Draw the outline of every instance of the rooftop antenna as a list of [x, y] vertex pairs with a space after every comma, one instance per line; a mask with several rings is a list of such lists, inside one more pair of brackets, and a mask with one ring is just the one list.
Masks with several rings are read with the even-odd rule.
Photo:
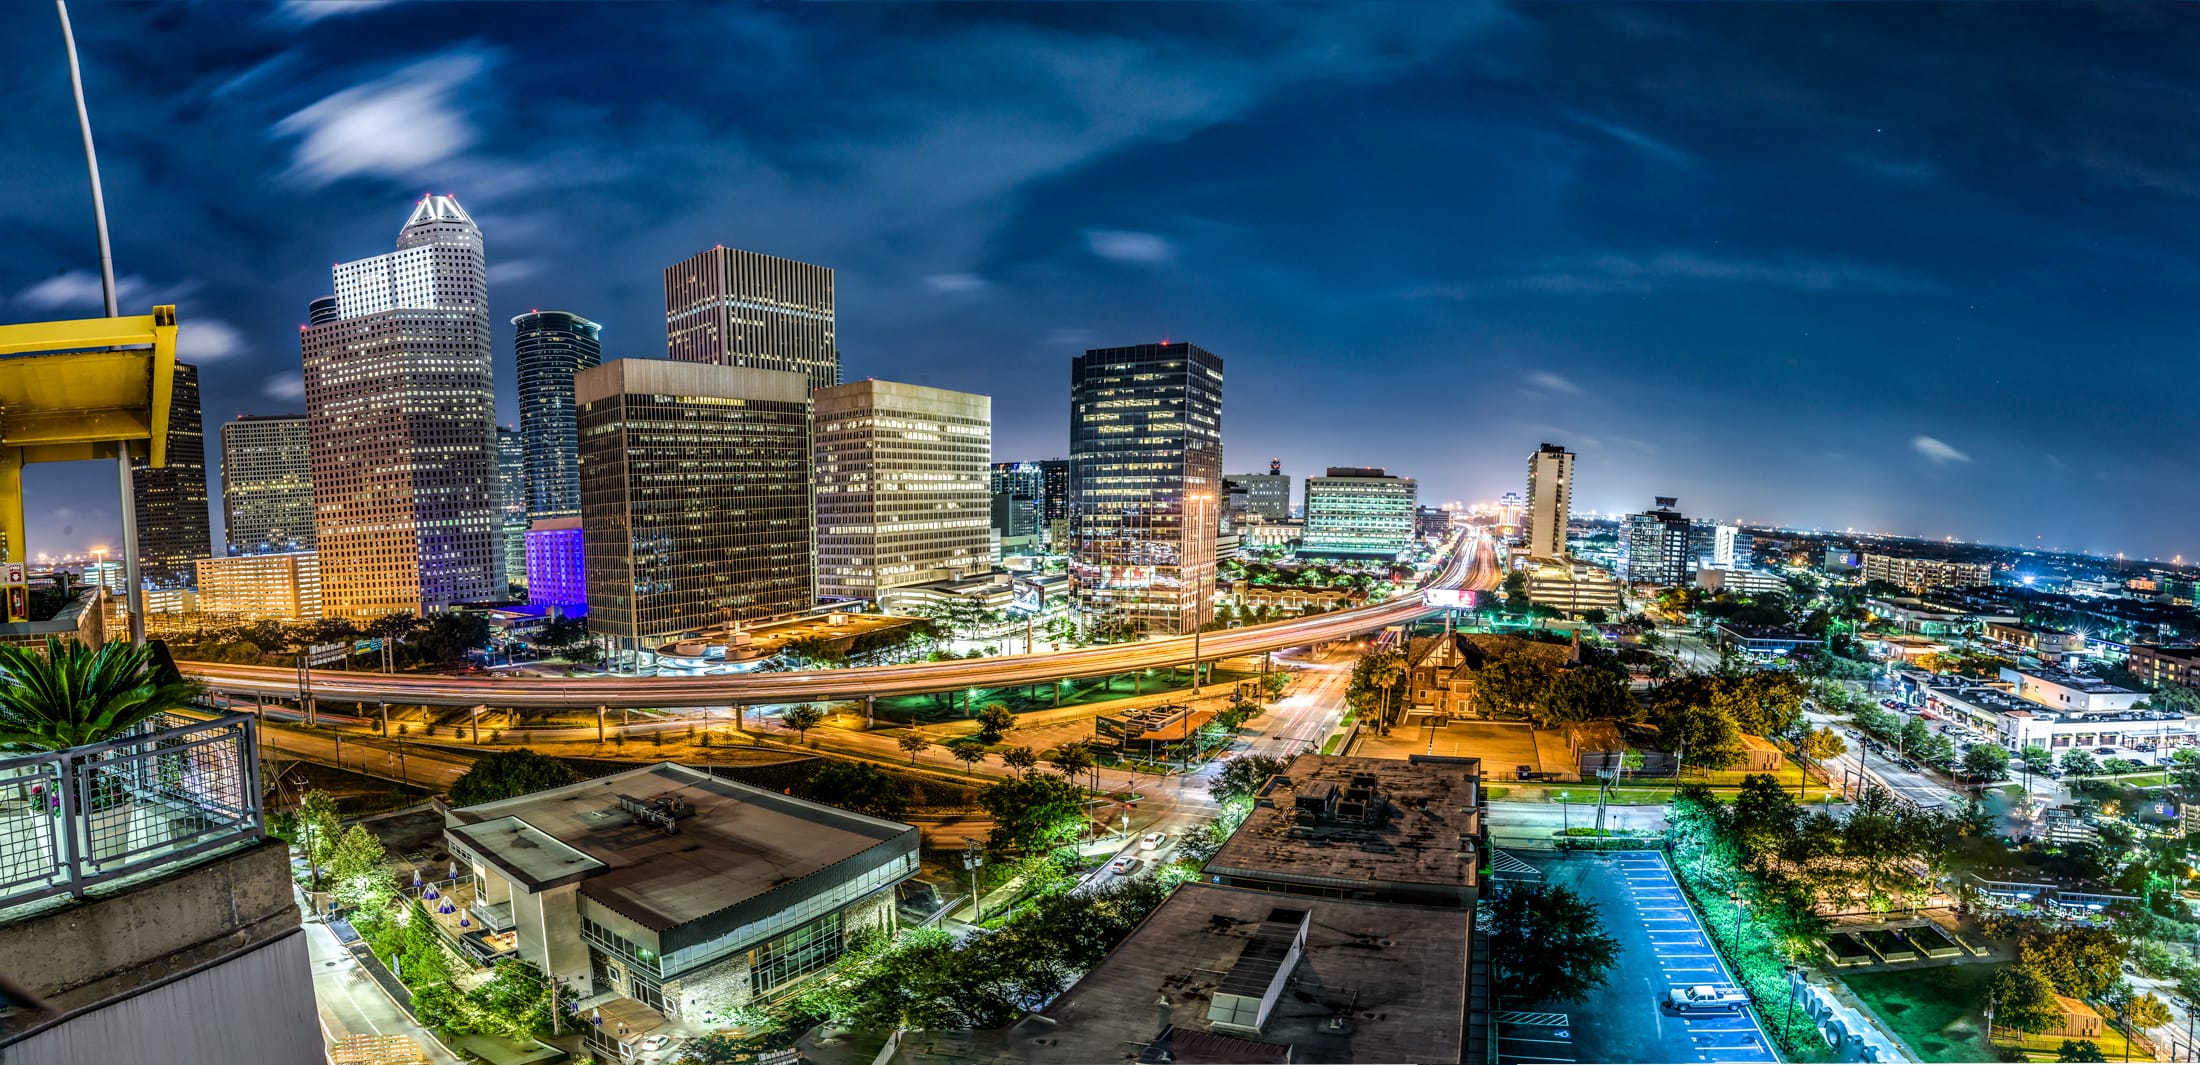
[[[120, 317], [108, 225], [102, 188], [77, 51], [65, 0], [55, 0], [65, 47], [74, 101], [85, 152], [97, 234], [105, 317]], [[145, 644], [138, 534], [135, 516], [134, 476], [127, 441], [115, 441], [125, 575], [125, 594], [132, 644]], [[8, 545], [10, 554], [23, 550], [20, 545]]]

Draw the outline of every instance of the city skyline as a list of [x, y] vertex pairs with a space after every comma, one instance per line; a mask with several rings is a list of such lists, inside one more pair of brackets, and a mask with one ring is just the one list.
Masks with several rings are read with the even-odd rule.
[[[2181, 540], [2200, 499], [2173, 476], [2168, 389], [2135, 388], [2180, 352], [2182, 141], [2155, 134], [2149, 94], [2095, 84], [2047, 39], [2090, 39], [2140, 78], [2188, 31], [2175, 17], [2030, 10], [1984, 24], [1953, 8], [1810, 9], [1806, 34], [1761, 13], [1619, 8], [1310, 9], [1301, 26], [1256, 9], [1120, 11], [737, 10], [704, 14], [771, 59], [758, 84], [806, 71], [836, 87], [799, 114], [764, 117], [731, 99], [643, 100], [610, 84], [653, 56], [701, 46], [614, 11], [558, 6], [524, 21], [464, 8], [442, 13], [450, 46], [421, 50], [403, 7], [100, 13], [80, 20], [94, 128], [111, 132], [109, 188], [125, 302], [179, 301], [186, 358], [203, 367], [208, 423], [300, 408], [287, 339], [331, 249], [369, 246], [392, 198], [449, 191], [500, 234], [490, 302], [506, 308], [579, 306], [619, 338], [608, 358], [661, 351], [661, 270], [720, 242], [835, 270], [844, 380], [873, 376], [995, 395], [1000, 459], [1061, 454], [1057, 360], [1092, 346], [1196, 335], [1245, 366], [1243, 407], [1225, 447], [1239, 468], [1278, 455], [1294, 470], [1376, 464], [1418, 477], [1431, 499], [1483, 499], [1511, 487], [1519, 448], [1552, 438], [1595, 460], [1581, 507], [1624, 514], [1650, 494], [1677, 494], [1721, 518], [2147, 556], [2199, 553]], [[34, 252], [0, 270], [0, 313], [15, 321], [86, 313], [98, 298], [65, 81], [43, 11], [5, 13], [21, 126], [13, 151], [38, 186], [0, 214]], [[1861, 57], [1934, 57], [1972, 30], [2060, 102], [2036, 126], [2014, 127], [1995, 106], [1958, 128], [1926, 76], [1857, 80]], [[32, 551], [59, 555], [112, 539], [113, 500], [44, 468], [32, 472]], [[1354, 166], [1368, 136], [1342, 117], [1365, 109], [1394, 112], [1383, 132], [1476, 179], [1457, 198], [1405, 173]], [[630, 123], [631, 153], [543, 137], [537, 122], [632, 117], [641, 106], [670, 109], [665, 140]], [[927, 87], [897, 81], [893, 57], [919, 47], [964, 54], [971, 74]], [[1084, 47], [1170, 91], [1100, 97], [1070, 58]], [[186, 43], [174, 62], [137, 63], [149, 26], [230, 29], [222, 50]], [[2059, 411], [2125, 410], [2092, 433], [2042, 437], [2018, 426], [2041, 403]], [[1438, 424], [1466, 405], [1479, 428], [1454, 440], [1359, 432], [1359, 420]], [[1412, 376], [1457, 387], [1397, 390], [1354, 372], [1376, 350]], [[588, 57], [559, 58], [529, 45], [553, 37], [602, 41]], [[2026, 490], [2107, 500], [2086, 508], [2018, 506]], [[1343, 417], [1292, 419], [1301, 390], [1318, 391]], [[1259, 62], [1237, 42], [1201, 52], [1200, 30], [1226, 42], [1266, 39], [1281, 62]], [[1029, 102], [983, 91], [987, 77], [1030, 78]], [[500, 423], [517, 423], [513, 376], [499, 359]], [[1323, 152], [1288, 143], [1284, 114], [1301, 114]], [[1976, 71], [1982, 97], [2016, 91], [2000, 68]], [[842, 38], [907, 39], [884, 49], [829, 47]], [[1312, 197], [1333, 206], [1308, 219], [1280, 207]], [[706, 192], [679, 183], [702, 172], [724, 175]]]

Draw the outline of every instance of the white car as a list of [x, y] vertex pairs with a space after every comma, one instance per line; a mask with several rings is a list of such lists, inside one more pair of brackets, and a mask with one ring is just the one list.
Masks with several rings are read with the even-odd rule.
[[1126, 855], [1115, 860], [1110, 867], [1111, 871], [1118, 875], [1130, 875], [1138, 871], [1145, 864], [1142, 860], [1136, 857]]
[[1675, 1011], [1686, 1012], [1696, 1009], [1738, 1009], [1749, 1001], [1747, 994], [1739, 988], [1729, 986], [1698, 985], [1671, 989], [1665, 1004]]
[[671, 1036], [664, 1034], [655, 1034], [647, 1037], [640, 1042], [639, 1047], [643, 1052], [654, 1052], [664, 1049], [671, 1041]]
[[1167, 833], [1158, 831], [1146, 835], [1140, 839], [1140, 848], [1144, 850], [1153, 850], [1165, 846], [1170, 838]]

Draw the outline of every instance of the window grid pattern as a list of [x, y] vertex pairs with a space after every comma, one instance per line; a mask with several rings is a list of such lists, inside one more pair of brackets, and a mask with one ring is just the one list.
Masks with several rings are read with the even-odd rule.
[[991, 451], [989, 397], [909, 385], [864, 380], [815, 392], [819, 593], [826, 598], [870, 599], [893, 588], [967, 576], [990, 568], [988, 461]]

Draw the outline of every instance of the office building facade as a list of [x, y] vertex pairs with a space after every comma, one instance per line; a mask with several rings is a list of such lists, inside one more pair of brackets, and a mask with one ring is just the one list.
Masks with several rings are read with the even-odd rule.
[[141, 579], [152, 585], [166, 587], [188, 586], [195, 578], [195, 561], [215, 551], [209, 517], [208, 481], [197, 368], [180, 362], [175, 364], [164, 467], [153, 469], [143, 456], [132, 459], [135, 521], [139, 536]]
[[576, 378], [585, 576], [590, 629], [635, 650], [647, 641], [723, 623], [757, 621], [807, 610], [815, 602], [812, 419], [807, 378], [794, 372], [626, 358], [584, 371]]
[[1181, 342], [1091, 350], [1073, 359], [1068, 540], [1082, 610], [1119, 616], [1135, 630], [1188, 634], [1212, 617], [1215, 547], [1220, 524], [1223, 361], [1193, 344]]
[[328, 616], [361, 619], [399, 611], [428, 612], [455, 604], [500, 598], [505, 586], [500, 546], [493, 363], [487, 306], [485, 257], [481, 231], [450, 196], [422, 199], [400, 232], [395, 252], [335, 267], [337, 318], [305, 327], [301, 334], [316, 518], [315, 547], [322, 562], [324, 609]]
[[1689, 561], [1692, 568], [1709, 567], [1730, 570], [1747, 570], [1754, 563], [1754, 541], [1752, 536], [1735, 526], [1700, 520], [1692, 523], [1690, 532]]
[[199, 612], [244, 621], [271, 620], [281, 622], [313, 621], [322, 617], [322, 586], [318, 554], [308, 550], [199, 559], [195, 562]]
[[908, 384], [869, 380], [814, 390], [818, 568], [818, 595], [828, 599], [874, 599], [889, 589], [967, 576], [990, 568], [988, 461], [991, 451], [991, 397]]
[[307, 417], [300, 414], [267, 416], [243, 415], [222, 425], [220, 432], [222, 497], [228, 555], [313, 549], [314, 512]]
[[586, 606], [584, 533], [578, 515], [535, 521], [528, 529], [524, 538], [525, 583], [530, 604], [568, 609]]
[[530, 523], [528, 515], [530, 496], [523, 434], [509, 426], [499, 426], [496, 431], [498, 518], [498, 544], [503, 582], [498, 589], [500, 599], [513, 585], [524, 587], [526, 580], [524, 537]]
[[527, 500], [526, 515], [531, 521], [579, 515], [577, 432], [574, 411], [574, 375], [601, 364], [600, 325], [567, 311], [532, 311], [512, 319]]
[[799, 373], [813, 389], [839, 384], [833, 270], [764, 254], [717, 246], [664, 270], [668, 360]]
[[1307, 478], [1302, 553], [1321, 556], [1393, 559], [1414, 541], [1417, 486], [1415, 479], [1390, 476], [1381, 468], [1330, 467], [1324, 476]]
[[1225, 475], [1224, 482], [1233, 502], [1242, 494], [1242, 510], [1231, 514], [1232, 522], [1283, 521], [1290, 517], [1292, 490], [1291, 478], [1282, 472], [1280, 460], [1272, 460], [1268, 472]]
[[1623, 557], [1627, 566], [1626, 577], [1631, 583], [1670, 586], [1685, 584], [1693, 567], [1691, 553], [1692, 525], [1676, 508], [1677, 498], [1657, 497], [1653, 509], [1628, 516], [1625, 526], [1628, 541]]
[[1567, 529], [1570, 517], [1571, 497], [1575, 455], [1558, 445], [1544, 443], [1530, 456], [1524, 519], [1524, 552], [1530, 560], [1558, 560], [1567, 557]]

